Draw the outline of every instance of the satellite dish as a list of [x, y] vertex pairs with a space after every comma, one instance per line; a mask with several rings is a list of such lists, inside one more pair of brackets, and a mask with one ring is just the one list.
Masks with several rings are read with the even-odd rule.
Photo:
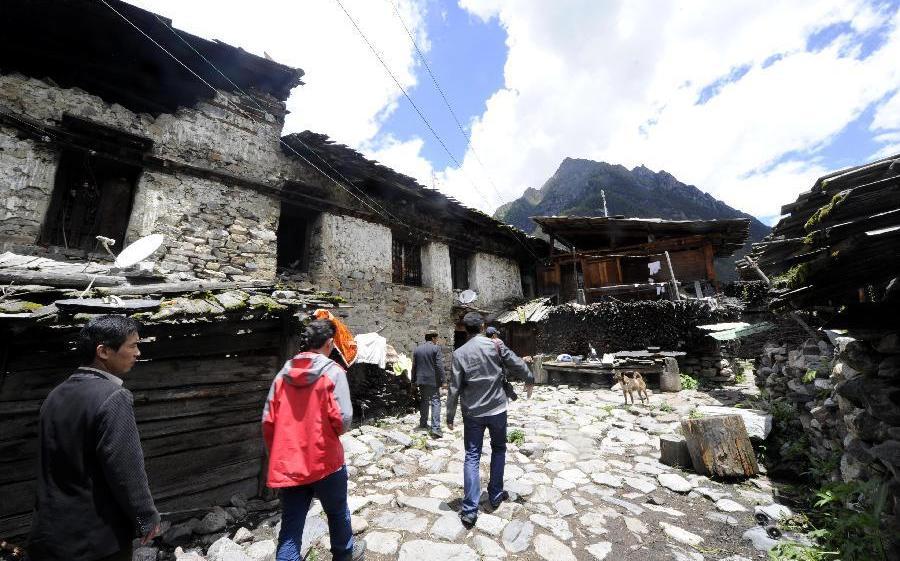
[[165, 238], [160, 234], [152, 234], [139, 239], [122, 250], [116, 258], [114, 264], [114, 268], [124, 269], [132, 266], [148, 257], [159, 248]]
[[468, 289], [461, 292], [459, 296], [459, 301], [464, 304], [468, 304], [475, 301], [479, 295], [475, 291]]

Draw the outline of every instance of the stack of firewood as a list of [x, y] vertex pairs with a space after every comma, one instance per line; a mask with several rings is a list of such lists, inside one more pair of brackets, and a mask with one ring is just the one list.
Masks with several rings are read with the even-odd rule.
[[694, 300], [673, 301], [656, 300], [624, 302], [611, 301], [594, 304], [589, 306], [561, 305], [552, 309], [543, 323], [537, 347], [547, 352], [551, 352], [588, 355], [591, 345], [599, 352], [643, 349], [653, 346], [668, 350], [689, 350], [699, 346], [708, 333], [701, 330], [696, 326], [737, 320], [740, 316], [741, 308], [737, 305]]

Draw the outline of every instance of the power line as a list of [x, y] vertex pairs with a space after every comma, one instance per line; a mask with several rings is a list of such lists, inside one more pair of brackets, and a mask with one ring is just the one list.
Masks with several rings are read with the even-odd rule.
[[[158, 22], [168, 29], [197, 55], [243, 95], [256, 105], [260, 111], [266, 111], [254, 97], [249, 95], [233, 81], [213, 63], [185, 39], [171, 26], [166, 23], [158, 15], [154, 14]], [[355, 187], [351, 181], [312, 148], [304, 142], [298, 136], [294, 139], [301, 144], [305, 149], [315, 156], [332, 171], [336, 174], [349, 186]], [[368, 199], [384, 213], [377, 213], [386, 218], [394, 220], [408, 227], [410, 227], [397, 218], [386, 209], [373, 198], [364, 193], [360, 188], [356, 187], [362, 196]], [[279, 139], [280, 143], [299, 156], [308, 163], [308, 161], [297, 153], [295, 149], [283, 140]], [[320, 170], [313, 166], [315, 168], [331, 180], [339, 184], [332, 178]]]
[[[341, 0], [335, 0], [350, 21], [354, 28], [366, 44], [393, 81], [431, 133], [439, 143], [450, 159], [456, 167], [469, 181], [475, 191], [484, 198], [483, 194], [472, 181], [459, 162], [449, 149], [444, 141], [436, 131], [424, 115], [422, 111], [414, 101], [383, 59], [377, 50], [342, 3]], [[485, 203], [491, 204], [485, 197]], [[498, 202], [503, 203], [502, 199]]]
[[451, 105], [436, 76], [432, 70], [411, 31], [405, 22], [399, 10], [397, 3], [392, 0], [391, 2], [394, 12], [401, 23], [425, 68], [432, 80], [433, 84], [440, 95], [444, 103], [462, 135], [466, 141], [466, 148], [471, 150], [473, 156], [485, 173], [485, 175], [502, 205], [504, 201], [503, 198], [491, 177], [486, 167], [478, 155], [470, 137], [461, 123]]
[[[435, 234], [408, 224], [394, 216], [377, 202], [357, 187], [356, 188], [362, 196], [370, 200], [382, 210], [380, 211], [355, 194], [349, 187], [342, 184], [320, 168], [300, 153], [291, 145], [279, 137], [279, 143], [287, 148], [304, 162], [325, 177], [352, 196], [370, 210], [386, 219], [394, 221], [404, 226], [410, 230], [417, 230], [427, 236], [432, 236]], [[217, 89], [187, 65], [112, 6], [105, 0], [99, 0], [112, 11], [184, 68], [191, 74], [212, 90], [214, 94], [219, 93]], [[259, 110], [264, 112], [265, 110], [254, 97], [248, 94], [236, 84], [232, 80], [180, 35], [175, 29], [164, 22], [157, 16], [157, 20], [168, 29], [236, 89], [255, 104]], [[298, 137], [294, 137], [298, 142], [342, 178], [350, 186], [356, 187], [326, 160]], [[535, 253], [520, 239], [516, 231], [510, 230], [511, 235], [535, 258], [539, 259]], [[226, 97], [226, 101], [235, 107], [240, 114], [247, 116], [238, 105]], [[412, 104], [412, 101], [395, 77], [394, 80]], [[438, 236], [448, 240], [463, 242], [448, 236]], [[378, 56], [371, 44], [366, 40], [371, 49]], [[344, 10], [348, 17], [353, 21], [349, 13]], [[385, 70], [390, 71], [385, 64]], [[356, 29], [362, 34], [358, 27]], [[252, 115], [247, 117], [252, 119]], [[449, 156], [453, 157], [448, 151]]]

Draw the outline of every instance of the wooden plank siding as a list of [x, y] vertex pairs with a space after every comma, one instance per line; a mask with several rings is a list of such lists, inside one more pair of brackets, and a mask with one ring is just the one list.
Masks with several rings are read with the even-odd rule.
[[[270, 383], [285, 357], [286, 323], [281, 317], [243, 320], [237, 317], [225, 321], [146, 325], [142, 329], [141, 360], [125, 378], [125, 385], [134, 395], [136, 416], [152, 493], [161, 512], [227, 504], [233, 494], [257, 495], [264, 462], [264, 449], [259, 423]], [[5, 338], [6, 367], [0, 370], [0, 505], [0, 537], [14, 537], [28, 533], [34, 497], [36, 458], [38, 451], [37, 430], [39, 407], [49, 391], [68, 377], [78, 362], [72, 350], [78, 330], [40, 327]]]

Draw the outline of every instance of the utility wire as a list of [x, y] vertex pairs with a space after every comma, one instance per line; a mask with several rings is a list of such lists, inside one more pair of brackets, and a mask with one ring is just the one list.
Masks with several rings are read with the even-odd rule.
[[[312, 168], [352, 196], [370, 210], [386, 219], [395, 221], [411, 230], [418, 230], [429, 237], [434, 234], [410, 225], [395, 217], [381, 206], [382, 212], [372, 206], [308, 159], [300, 153], [291, 145], [279, 138], [279, 142]], [[142, 35], [153, 43], [166, 54], [213, 91], [217, 95], [218, 90], [139, 27], [105, 0], [98, 0], [102, 3]], [[157, 15], [158, 20], [214, 69], [234, 87], [255, 104], [262, 111], [266, 111], [254, 98], [246, 93], [211, 62], [182, 37], [170, 26], [161, 21]], [[378, 55], [373, 46], [369, 43], [348, 12], [344, 9], [345, 13], [384, 66], [409, 101], [413, 103], [411, 99]], [[344, 179], [349, 185], [353, 184], [335, 169], [314, 150], [300, 139], [295, 137], [303, 146]], [[535, 258], [539, 259], [535, 253], [520, 239], [516, 231], [510, 230], [511, 235]], [[226, 97], [226, 100], [234, 106], [240, 114], [246, 115], [239, 107]], [[380, 207], [376, 201], [360, 190], [361, 194], [365, 197], [371, 199], [373, 203]], [[441, 141], [451, 158], [455, 159], [446, 147]], [[429, 124], [428, 126], [439, 140], [440, 139]], [[445, 239], [452, 240], [454, 239], [443, 235]], [[419, 115], [425, 120], [420, 111]], [[336, 0], [339, 4], [341, 0]]]
[[[105, 0], [98, 0], [101, 2], [142, 35], [153, 43], [191, 74], [212, 90], [214, 94], [219, 93], [217, 89], [154, 39], [112, 6]], [[336, 184], [358, 200], [365, 206], [377, 214], [389, 219], [389, 217], [385, 216], [339, 182], [330, 176], [284, 141], [279, 139], [282, 144], [286, 146], [300, 158], [314, 169], [331, 180]], [[244, 114], [238, 106], [238, 111], [242, 114]]]
[[503, 198], [474, 147], [471, 142], [471, 138], [461, 123], [450, 103], [436, 76], [432, 70], [411, 31], [404, 20], [401, 14], [397, 3], [391, 0], [391, 4], [398, 19], [402, 25], [432, 81], [459, 130], [466, 141], [466, 148], [471, 150], [473, 156], [485, 173], [485, 175], [502, 205], [504, 202]]
[[[361, 29], [355, 20], [340, 0], [335, 0], [350, 21], [357, 32], [372, 52], [398, 88], [439, 143], [460, 172], [465, 176], [474, 189], [485, 201], [490, 206], [491, 204], [484, 195], [481, 190], [477, 188], [456, 158], [452, 154], [446, 144], [429, 122], [420, 109], [393, 73], [380, 55], [377, 50]], [[537, 260], [541, 260], [528, 245], [516, 235], [516, 231], [511, 230], [513, 237]], [[500, 197], [495, 186], [494, 188], [496, 193], [501, 204], [503, 203], [502, 197]], [[454, 119], [459, 123], [454, 114]], [[436, 78], [434, 83], [437, 85]], [[417, 51], [419, 50], [416, 44]]]
[[[406, 90], [396, 77], [372, 43], [361, 29], [355, 20], [340, 0], [335, 0], [347, 17], [357, 32], [366, 44], [400, 91], [410, 104], [431, 133], [439, 143], [457, 169], [464, 175], [477, 193], [482, 196], [489, 205], [491, 204], [480, 190], [475, 185], [464, 170], [459, 162], [449, 149], [444, 141], [429, 122], [420, 108], [413, 100]], [[502, 198], [499, 202], [502, 204]]]
[[[169, 25], [158, 15], [154, 14], [158, 22], [169, 30], [192, 51], [211, 67], [234, 88], [256, 105], [260, 111], [266, 111], [256, 99], [248, 94], [233, 81], [212, 62], [185, 39], [173, 27]], [[315, 150], [304, 142], [298, 136], [294, 139], [344, 181], [349, 186], [355, 187], [351, 181], [335, 168]], [[399, 222], [399, 223], [411, 228], [393, 215], [373, 198], [368, 196], [362, 189], [356, 187], [362, 196], [368, 199], [383, 212], [376, 213], [384, 217]], [[283, 140], [279, 139], [280, 143], [309, 163], [308, 161], [297, 153], [295, 149]], [[329, 179], [338, 183], [331, 177], [323, 173]]]

